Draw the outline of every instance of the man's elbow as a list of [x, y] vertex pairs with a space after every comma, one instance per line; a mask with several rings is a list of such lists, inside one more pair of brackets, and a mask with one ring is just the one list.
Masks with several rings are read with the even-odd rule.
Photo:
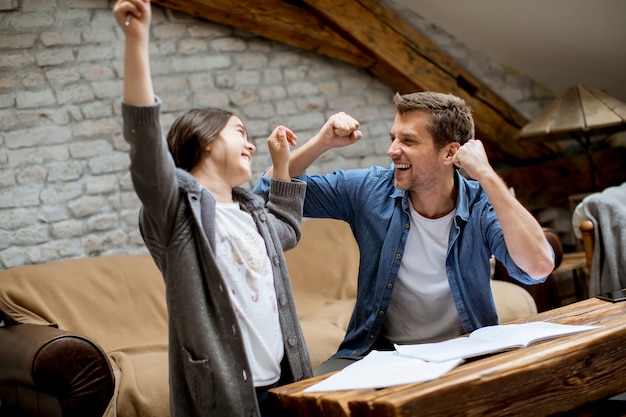
[[533, 264], [532, 268], [525, 272], [533, 279], [537, 281], [543, 280], [547, 277], [554, 271], [555, 267], [555, 262], [551, 255], [547, 257], [543, 256], [541, 259], [537, 259]]

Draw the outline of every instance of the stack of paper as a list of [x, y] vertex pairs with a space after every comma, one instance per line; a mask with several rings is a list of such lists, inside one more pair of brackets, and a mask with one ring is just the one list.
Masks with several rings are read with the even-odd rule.
[[461, 337], [441, 342], [409, 345], [395, 345], [395, 351], [372, 351], [361, 360], [350, 365], [339, 372], [304, 390], [304, 392], [314, 392], [380, 388], [432, 380], [438, 378], [453, 369], [468, 358], [521, 348], [540, 341], [595, 329], [602, 326], [567, 325], [544, 322], [532, 322], [530, 323], [487, 326], [476, 330], [467, 337]]

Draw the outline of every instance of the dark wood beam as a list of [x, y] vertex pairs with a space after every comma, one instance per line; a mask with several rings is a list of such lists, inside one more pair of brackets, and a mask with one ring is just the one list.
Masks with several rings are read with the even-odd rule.
[[492, 163], [519, 166], [531, 161], [549, 158], [554, 154], [552, 148], [538, 144], [522, 144], [515, 139], [519, 130], [527, 121], [521, 114], [463, 68], [402, 18], [373, 0], [303, 0], [299, 1], [259, 0], [252, 2], [245, 0], [154, 0], [155, 3], [208, 20], [242, 29], [260, 36], [297, 47], [360, 67], [368, 71], [393, 89], [402, 93], [429, 90], [453, 93], [465, 99], [473, 109], [477, 130], [477, 136], [483, 139]]
[[324, 22], [307, 10], [278, 0], [260, 0], [252, 2], [248, 0], [153, 0], [153, 3], [176, 10], [210, 21], [234, 27], [273, 40], [300, 48], [363, 68], [367, 68], [374, 64], [374, 59], [361, 51], [358, 47], [353, 45], [333, 30]]

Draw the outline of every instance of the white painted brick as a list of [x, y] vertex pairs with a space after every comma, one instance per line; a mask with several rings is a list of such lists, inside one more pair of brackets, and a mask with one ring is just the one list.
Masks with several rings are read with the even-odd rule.
[[225, 37], [215, 40], [210, 43], [211, 48], [217, 51], [226, 52], [244, 52], [247, 48], [246, 42], [244, 40], [236, 38]]
[[13, 239], [13, 232], [10, 232], [3, 230], [0, 229], [0, 262], [2, 262], [2, 250], [9, 248], [11, 246]]
[[38, 91], [22, 91], [17, 93], [16, 98], [17, 108], [30, 108], [35, 107], [48, 106], [56, 104], [56, 99], [54, 95], [52, 90], [48, 89]]
[[26, 254], [23, 248], [14, 247], [12, 246], [1, 252], [0, 253], [0, 259], [4, 268], [9, 268], [17, 266], [24, 265], [27, 259]]
[[204, 52], [208, 50], [208, 45], [206, 40], [198, 39], [184, 39], [180, 41], [178, 48], [178, 53], [185, 55], [190, 55], [195, 54], [200, 52]]
[[55, 205], [53, 206], [42, 206], [39, 211], [37, 215], [37, 219], [41, 221], [49, 223], [61, 221], [69, 219], [69, 214], [64, 206]]
[[266, 102], [262, 102], [247, 106], [243, 108], [243, 113], [247, 118], [256, 119], [267, 119], [275, 116], [276, 112], [274, 107], [272, 103]]
[[9, 11], [18, 9], [19, 5], [17, 0], [0, 0], [0, 11]]
[[114, 56], [114, 50], [112, 46], [95, 46], [91, 45], [78, 48], [77, 60], [78, 62], [93, 61], [106, 61], [112, 59]]
[[57, 48], [55, 49], [47, 49], [43, 51], [36, 54], [36, 58], [38, 65], [42, 67], [60, 65], [73, 62], [75, 61], [74, 55], [72, 49], [68, 48]]
[[83, 174], [83, 164], [78, 161], [70, 161], [72, 160], [58, 163], [50, 164], [48, 169], [48, 173], [47, 180], [50, 182], [62, 182], [73, 181], [79, 179]]
[[57, 68], [49, 70], [45, 74], [47, 80], [54, 86], [59, 86], [71, 83], [74, 83], [80, 80], [80, 73], [74, 68]]
[[5, 144], [10, 149], [17, 149], [26, 147], [30, 147], [42, 145], [49, 145], [67, 142], [71, 137], [71, 132], [68, 128], [53, 126], [43, 126], [21, 130], [12, 131], [5, 133]]
[[112, 153], [98, 157], [93, 158], [89, 160], [89, 167], [93, 173], [96, 175], [115, 172], [124, 171], [128, 170], [130, 162], [127, 154], [119, 152], [112, 152]]
[[57, 6], [56, 1], [46, 0], [22, 0], [21, 10], [27, 12], [40, 12], [47, 11], [45, 12], [54, 11]]
[[20, 209], [15, 209], [4, 212], [0, 212], [0, 229], [5, 230], [14, 231], [32, 225], [36, 216], [37, 209], [28, 209], [18, 208]]
[[86, 84], [76, 84], [69, 86], [64, 86], [61, 88], [56, 89], [56, 94], [59, 104], [65, 105], [77, 103], [82, 103], [94, 100], [95, 96], [94, 92], [90, 86]]
[[43, 203], [47, 205], [53, 205], [63, 203], [82, 195], [82, 184], [75, 182], [73, 183], [58, 183], [47, 187], [40, 193], [40, 197]]
[[33, 225], [17, 230], [15, 233], [14, 243], [18, 245], [24, 246], [33, 245], [46, 242], [48, 239], [47, 225]]
[[47, 28], [53, 25], [55, 21], [54, 16], [42, 13], [27, 13], [12, 16], [9, 20], [10, 27], [17, 32], [29, 32], [34, 30]]
[[21, 171], [17, 173], [16, 178], [17, 182], [20, 186], [28, 184], [39, 184], [43, 183], [47, 176], [47, 170], [43, 166], [37, 165], [32, 165], [25, 168]]
[[217, 69], [228, 68], [231, 64], [230, 58], [226, 56], [217, 56], [190, 57], [182, 58], [178, 57], [173, 59], [172, 64], [172, 69], [177, 72], [183, 73], [185, 72], [208, 71]]
[[35, 34], [10, 34], [3, 33], [0, 37], [0, 49], [24, 49], [33, 47], [37, 38]]
[[251, 86], [249, 85], [255, 86], [260, 84], [261, 78], [261, 72], [255, 71], [247, 70], [249, 71], [238, 71], [235, 76], [236, 84], [238, 87], [245, 86]]
[[0, 94], [0, 108], [7, 108], [12, 107], [15, 105], [16, 101], [16, 94], [14, 93], [9, 93], [7, 94]]
[[0, 54], [0, 70], [16, 70], [27, 66], [35, 61], [31, 53], [27, 52], [22, 52], [20, 53], [4, 53]]
[[32, 207], [38, 206], [40, 202], [39, 197], [41, 189], [41, 185], [37, 184], [33, 185], [29, 185], [5, 189], [0, 194], [0, 208], [9, 208]]
[[74, 30], [72, 31], [67, 30], [65, 31], [54, 31], [44, 32], [39, 36], [43, 44], [48, 47], [55, 46], [80, 45], [81, 41], [81, 36], [79, 31]]
[[73, 129], [73, 136], [76, 138], [83, 138], [107, 136], [121, 131], [120, 121], [114, 118], [102, 118], [104, 119], [85, 120], [76, 124]]
[[102, 214], [98, 214], [89, 218], [86, 223], [86, 230], [91, 232], [98, 231], [102, 231], [111, 230], [118, 226], [118, 217], [116, 213], [106, 213]]
[[85, 189], [86, 194], [92, 195], [99, 194], [109, 194], [115, 191], [117, 187], [118, 180], [115, 175], [101, 175], [92, 177], [86, 182]]
[[85, 222], [73, 219], [68, 220], [56, 222], [50, 225], [50, 232], [51, 236], [57, 239], [66, 239], [74, 237], [79, 237], [83, 234], [84, 224]]
[[104, 207], [104, 202], [102, 198], [98, 196], [84, 196], [72, 200], [68, 202], [68, 208], [71, 214], [75, 217], [80, 218], [96, 214], [101, 212]]

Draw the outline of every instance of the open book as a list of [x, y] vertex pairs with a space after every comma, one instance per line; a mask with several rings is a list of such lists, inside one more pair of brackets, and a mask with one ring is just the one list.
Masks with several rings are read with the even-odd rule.
[[510, 324], [487, 326], [476, 330], [467, 337], [461, 337], [441, 342], [409, 345], [394, 345], [397, 352], [401, 355], [433, 362], [444, 362], [456, 359], [465, 359], [520, 348], [541, 341], [594, 329], [602, 326], [576, 325], [569, 325], [546, 322], [532, 322], [520, 324]]

